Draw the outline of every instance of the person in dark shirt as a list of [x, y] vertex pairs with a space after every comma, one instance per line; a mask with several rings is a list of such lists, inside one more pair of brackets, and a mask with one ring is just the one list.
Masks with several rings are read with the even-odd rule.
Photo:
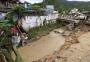
[[19, 29], [21, 33], [26, 33], [26, 32], [21, 25], [20, 27], [19, 25]]
[[25, 35], [27, 35], [27, 33], [23, 28], [22, 26], [17, 26], [18, 30], [18, 31], [20, 34], [21, 42], [20, 40], [20, 45], [23, 46], [24, 46], [26, 42], [26, 38], [29, 38]]
[[15, 48], [18, 47], [21, 39], [18, 33], [17, 27], [18, 26], [14, 25], [10, 28], [10, 32], [12, 37], [12, 43]]

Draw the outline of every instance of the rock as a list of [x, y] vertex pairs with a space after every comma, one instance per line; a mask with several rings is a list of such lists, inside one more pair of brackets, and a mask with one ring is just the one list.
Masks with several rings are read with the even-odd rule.
[[66, 39], [67, 42], [73, 41], [74, 40], [70, 37], [69, 37], [67, 38]]
[[56, 56], [57, 60], [58, 59], [62, 58], [60, 56]]
[[69, 30], [73, 30], [74, 28], [74, 23], [71, 23], [66, 26]]
[[55, 62], [66, 62], [65, 59], [66, 58], [63, 58], [59, 59], [55, 59]]
[[57, 29], [53, 31], [56, 33], [58, 33], [63, 34], [64, 32], [64, 30], [62, 29]]
[[72, 33], [69, 31], [65, 31], [63, 34], [63, 36], [68, 36]]

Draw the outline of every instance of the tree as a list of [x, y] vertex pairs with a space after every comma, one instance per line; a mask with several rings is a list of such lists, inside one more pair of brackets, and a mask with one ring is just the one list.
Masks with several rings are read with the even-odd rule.
[[40, 6], [38, 5], [33, 5], [32, 8], [33, 10], [38, 11], [40, 10]]
[[21, 5], [15, 5], [12, 9], [12, 13], [15, 14], [19, 15], [18, 16], [18, 19], [20, 19], [24, 16], [23, 12], [24, 14], [25, 8]]
[[[12, 25], [16, 24], [17, 20], [18, 22], [20, 18], [21, 19], [24, 13], [24, 8], [21, 6], [17, 6], [17, 5], [13, 8], [12, 9], [10, 12], [8, 12], [5, 18], [6, 19], [1, 22], [0, 23], [0, 29], [2, 29], [3, 30], [5, 34], [2, 35], [4, 36], [0, 36], [0, 58], [2, 61], [0, 62], [4, 61], [3, 62], [7, 61], [8, 62], [23, 62], [23, 61], [20, 55], [19, 54], [18, 50], [15, 48], [13, 46], [11, 42], [10, 31], [9, 30]], [[14, 14], [18, 15], [18, 20], [17, 18], [16, 23], [13, 18]], [[16, 54], [16, 58], [14, 61], [11, 54], [11, 52], [14, 52], [15, 56]], [[5, 56], [5, 60], [4, 58]]]

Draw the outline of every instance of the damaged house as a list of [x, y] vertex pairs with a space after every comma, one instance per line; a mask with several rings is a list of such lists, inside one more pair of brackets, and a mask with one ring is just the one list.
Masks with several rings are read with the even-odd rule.
[[0, 0], [0, 12], [8, 12], [13, 6], [14, 5], [19, 3], [21, 1], [17, 0]]
[[69, 13], [69, 14], [73, 19], [80, 20], [86, 20], [87, 16], [79, 11], [77, 8], [72, 9]]

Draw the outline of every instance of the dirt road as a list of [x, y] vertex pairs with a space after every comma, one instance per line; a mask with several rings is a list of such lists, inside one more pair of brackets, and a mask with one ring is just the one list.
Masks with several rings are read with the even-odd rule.
[[22, 47], [19, 49], [21, 55], [24, 61], [25, 62], [31, 62], [39, 59], [47, 55], [51, 54], [56, 51], [60, 49], [60, 48], [65, 42], [65, 38], [63, 37], [59, 34], [57, 34], [52, 31], [49, 35], [41, 37], [42, 38], [38, 40], [29, 44], [29, 45]]

